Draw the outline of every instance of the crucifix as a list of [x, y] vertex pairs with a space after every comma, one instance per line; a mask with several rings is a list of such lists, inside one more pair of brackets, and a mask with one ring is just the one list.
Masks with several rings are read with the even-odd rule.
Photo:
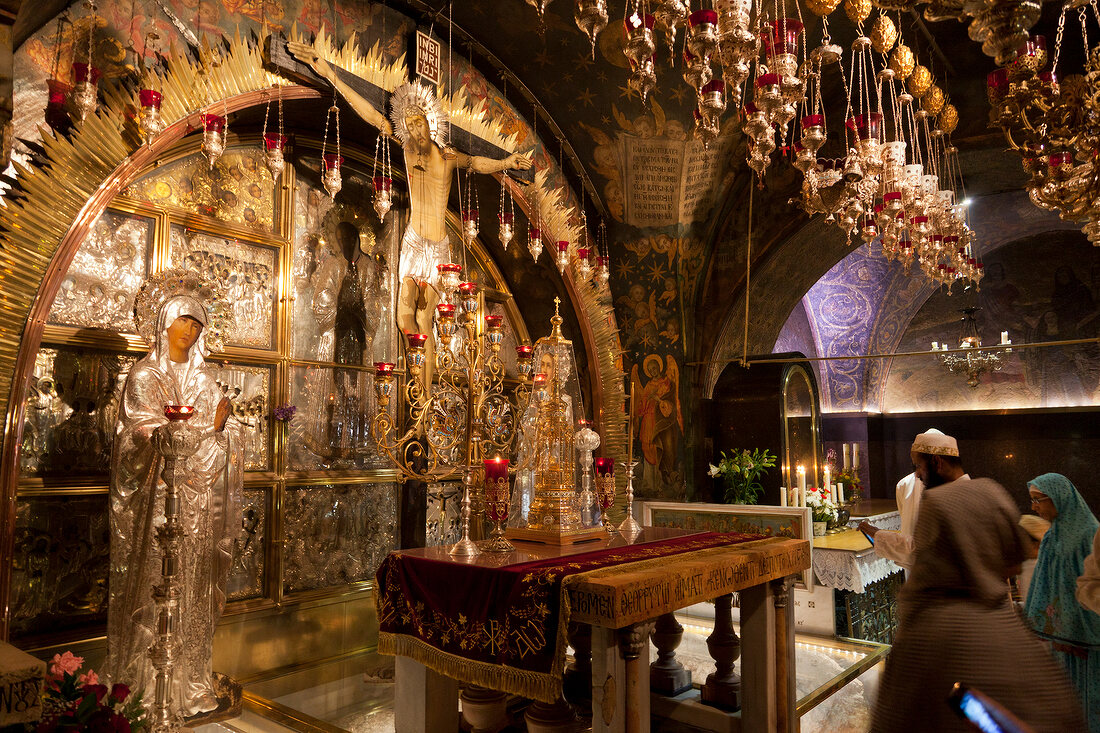
[[[346, 101], [355, 113], [385, 136], [395, 138], [403, 149], [410, 201], [410, 218], [401, 241], [397, 323], [404, 333], [431, 334], [433, 312], [441, 297], [436, 279], [436, 265], [453, 261], [446, 225], [446, 214], [453, 174], [459, 168], [486, 175], [508, 170], [522, 171], [517, 178], [530, 180], [533, 164], [531, 156], [506, 151], [465, 131], [455, 128], [449, 137], [446, 113], [431, 87], [415, 81], [405, 82], [390, 94], [326, 60], [313, 45], [272, 37], [268, 41], [268, 61], [281, 73], [286, 73], [313, 85], [327, 81]], [[429, 350], [427, 362], [434, 361]], [[383, 112], [389, 106], [389, 119]]]

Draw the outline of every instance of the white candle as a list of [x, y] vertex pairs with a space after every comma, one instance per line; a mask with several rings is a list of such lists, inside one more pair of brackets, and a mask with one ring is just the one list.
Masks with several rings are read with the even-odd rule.
[[1009, 339], [1009, 335], [1008, 331], [1002, 331], [1001, 334], [1001, 342], [1000, 340], [1001, 345], [1008, 345], [1011, 343]]
[[843, 469], [847, 471], [850, 467], [850, 447], [848, 443], [844, 443], [842, 447], [843, 459]]
[[780, 507], [788, 507], [788, 487], [781, 487], [780, 492]]
[[798, 486], [800, 491], [804, 494], [806, 489], [806, 474], [804, 466], [798, 465], [797, 470]]
[[839, 504], [838, 499], [837, 488], [836, 484], [826, 484], [829, 486], [830, 498], [834, 504]]
[[838, 505], [843, 504], [845, 500], [844, 498], [843, 483], [838, 483], [837, 485]]
[[852, 443], [852, 467], [853, 471], [858, 470], [860, 464], [859, 461], [859, 443]]
[[932, 344], [932, 350], [935, 351], [939, 350], [939, 345], [937, 341], [933, 341]]
[[823, 471], [823, 486], [827, 487], [831, 487], [831, 473], [830, 469], [827, 464]]

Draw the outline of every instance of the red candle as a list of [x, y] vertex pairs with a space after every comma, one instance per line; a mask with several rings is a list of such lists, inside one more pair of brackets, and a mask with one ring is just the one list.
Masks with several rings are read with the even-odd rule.
[[547, 379], [547, 375], [544, 373], [538, 373], [534, 376], [533, 380], [536, 387], [544, 387], [546, 383]]
[[426, 334], [407, 334], [407, 337], [410, 348], [422, 348], [428, 338]]
[[517, 358], [521, 359], [529, 359], [533, 358], [533, 347], [530, 345], [520, 345], [516, 347]]
[[488, 328], [493, 329], [497, 329], [502, 328], [503, 322], [503, 316], [497, 315], [490, 315], [486, 317], [486, 324]]
[[459, 284], [458, 289], [464, 295], [469, 296], [476, 295], [478, 291], [478, 285], [474, 282], [464, 282]]
[[204, 131], [223, 131], [225, 124], [225, 117], [210, 113], [205, 113], [200, 115]]
[[378, 376], [392, 376], [395, 364], [386, 362], [375, 362], [374, 365]]
[[595, 459], [595, 470], [597, 476], [613, 476], [614, 472], [613, 466], [613, 462], [612, 458], [600, 457]]
[[455, 312], [455, 305], [447, 303], [441, 303], [436, 306], [438, 316], [441, 318], [453, 317]]
[[567, 252], [569, 248], [569, 241], [557, 241], [557, 248], [559, 252]]
[[507, 481], [509, 460], [499, 457], [484, 460], [485, 481], [503, 480]]

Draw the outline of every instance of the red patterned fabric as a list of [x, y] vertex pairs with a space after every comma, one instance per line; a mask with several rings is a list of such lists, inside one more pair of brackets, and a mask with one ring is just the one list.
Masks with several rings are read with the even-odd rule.
[[434, 559], [401, 552], [391, 553], [377, 572], [376, 601], [380, 630], [380, 652], [406, 655], [439, 672], [474, 683], [553, 702], [559, 693], [565, 648], [564, 630], [568, 623], [561, 601], [563, 580], [573, 574], [761, 539], [765, 535], [706, 532], [641, 544], [495, 567], [464, 563], [461, 559]]

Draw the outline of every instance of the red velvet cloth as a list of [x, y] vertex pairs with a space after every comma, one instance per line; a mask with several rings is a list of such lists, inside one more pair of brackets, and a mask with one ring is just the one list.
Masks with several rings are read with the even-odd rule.
[[[584, 553], [489, 568], [452, 559], [433, 559], [400, 552], [391, 553], [377, 571], [376, 602], [381, 635], [396, 635], [393, 643], [380, 643], [380, 651], [395, 650], [447, 675], [464, 674], [464, 670], [480, 669], [497, 681], [501, 671], [486, 669], [488, 664], [515, 670], [517, 680], [531, 674], [556, 679], [558, 690], [564, 661], [564, 627], [568, 620], [561, 611], [562, 580], [572, 574], [760, 539], [765, 535], [705, 532], [638, 545], [600, 549]], [[496, 683], [493, 687], [531, 696], [530, 688]], [[471, 673], [464, 681], [486, 684]]]

